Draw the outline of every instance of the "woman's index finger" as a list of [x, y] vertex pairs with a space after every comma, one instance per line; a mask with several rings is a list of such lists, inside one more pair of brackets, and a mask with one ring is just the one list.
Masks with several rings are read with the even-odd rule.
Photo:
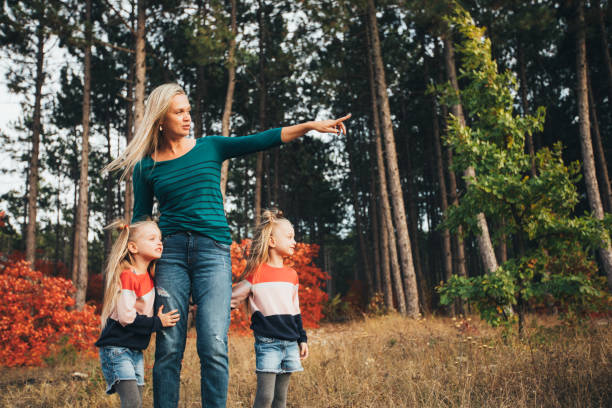
[[347, 115], [336, 120], [336, 123], [340, 123], [350, 118], [353, 115], [350, 113], [348, 114]]

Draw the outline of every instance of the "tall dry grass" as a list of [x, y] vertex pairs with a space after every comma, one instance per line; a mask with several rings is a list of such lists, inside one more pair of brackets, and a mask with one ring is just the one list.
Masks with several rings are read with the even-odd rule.
[[[305, 371], [292, 376], [288, 407], [600, 407], [612, 407], [612, 324], [606, 320], [594, 321], [578, 328], [558, 326], [556, 322], [532, 318], [523, 343], [511, 336], [504, 339], [502, 329], [491, 329], [479, 321], [438, 318], [415, 321], [396, 316], [386, 316], [340, 325], [327, 325], [309, 333], [310, 358], [304, 362]], [[78, 361], [44, 369], [16, 369], [0, 371], [0, 405], [7, 407], [115, 407], [119, 405], [117, 397], [105, 396], [103, 380], [96, 361]], [[247, 407], [252, 405], [256, 381], [252, 340], [250, 336], [232, 336], [230, 340], [230, 364], [231, 374], [228, 401], [228, 407]], [[199, 363], [195, 347], [194, 332], [190, 332], [183, 365], [180, 407], [199, 407]], [[147, 382], [144, 406], [152, 406], [151, 372], [153, 346], [147, 352]], [[73, 380], [70, 375], [75, 370], [89, 374], [86, 380]]]

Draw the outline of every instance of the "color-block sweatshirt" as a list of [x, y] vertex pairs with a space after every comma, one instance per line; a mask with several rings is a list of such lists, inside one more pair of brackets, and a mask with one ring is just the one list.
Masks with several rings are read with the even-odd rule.
[[294, 340], [304, 344], [307, 340], [307, 335], [303, 328], [299, 304], [298, 292], [299, 284], [296, 271], [287, 267], [277, 268], [263, 263], [254, 274], [247, 278], [247, 282], [252, 286], [249, 297], [249, 309], [251, 313], [251, 328], [257, 335], [284, 340]]
[[132, 269], [126, 269], [120, 274], [121, 289], [115, 308], [108, 318], [105, 326], [98, 340], [95, 344], [97, 347], [110, 346], [125, 347], [138, 350], [147, 349], [152, 333], [162, 329], [162, 324], [159, 316], [153, 316], [154, 312], [155, 288], [149, 273], [137, 274]]
[[231, 244], [230, 232], [223, 206], [223, 200], [220, 188], [220, 174], [222, 162], [227, 159], [270, 148], [281, 144], [281, 127], [248, 136], [238, 137], [209, 136], [197, 139], [194, 147], [182, 156], [171, 160], [155, 162], [150, 156], [143, 158], [135, 167], [133, 173], [134, 206], [132, 222], [139, 221], [151, 215], [154, 196], [158, 200], [160, 213], [159, 226], [164, 236], [179, 232], [196, 232], [223, 243]]

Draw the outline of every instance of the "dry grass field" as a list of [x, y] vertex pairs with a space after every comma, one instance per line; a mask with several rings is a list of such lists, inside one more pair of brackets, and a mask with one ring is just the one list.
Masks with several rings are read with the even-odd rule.
[[[530, 317], [526, 338], [522, 343], [513, 337], [504, 338], [502, 329], [492, 329], [476, 319], [430, 318], [416, 321], [394, 316], [385, 316], [339, 325], [325, 325], [309, 332], [310, 358], [304, 362], [305, 371], [294, 375], [290, 388], [288, 407], [608, 407], [612, 405], [612, 323], [606, 319], [595, 320], [578, 328], [561, 326], [550, 318]], [[0, 407], [119, 407], [118, 397], [105, 395], [103, 381], [97, 360], [72, 360], [68, 357], [51, 367], [36, 369], [0, 369]], [[230, 381], [228, 407], [249, 407], [252, 403], [255, 389], [254, 358], [251, 336], [230, 336]], [[199, 364], [192, 330], [189, 338], [182, 371], [182, 390], [180, 407], [199, 407]], [[152, 345], [146, 353], [146, 370], [145, 407], [152, 406], [151, 371], [153, 351]], [[71, 375], [76, 371], [86, 374], [87, 378], [77, 379]]]

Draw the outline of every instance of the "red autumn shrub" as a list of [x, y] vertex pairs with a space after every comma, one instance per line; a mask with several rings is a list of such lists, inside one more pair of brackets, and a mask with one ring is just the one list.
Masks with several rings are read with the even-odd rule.
[[[314, 264], [313, 260], [318, 254], [319, 246], [315, 244], [298, 243], [293, 256], [286, 260], [285, 265], [292, 268], [297, 272], [299, 280], [299, 295], [301, 314], [304, 326], [308, 328], [315, 328], [323, 317], [322, 307], [328, 296], [322, 288], [330, 276]], [[234, 242], [231, 247], [232, 273], [235, 281], [239, 278], [246, 266], [246, 256], [251, 240], [244, 240], [240, 243]], [[231, 329], [236, 332], [248, 333], [251, 318], [243, 307], [232, 312], [232, 318]]]
[[75, 301], [71, 296], [74, 291], [71, 281], [63, 278], [48, 276], [31, 268], [28, 262], [21, 260], [0, 262], [0, 290], [4, 295], [0, 307], [0, 366], [34, 366], [43, 364], [45, 358], [49, 357], [60, 348], [69, 346], [78, 352], [96, 353], [93, 345], [99, 332], [99, 317], [95, 315], [93, 306], [86, 305], [82, 311], [70, 310]]

